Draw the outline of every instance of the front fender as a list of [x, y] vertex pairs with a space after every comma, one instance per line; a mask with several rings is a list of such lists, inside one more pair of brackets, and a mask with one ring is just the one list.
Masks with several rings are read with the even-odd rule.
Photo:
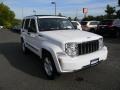
[[41, 48], [46, 49], [48, 51], [52, 54], [56, 54], [58, 52], [63, 52], [63, 50], [59, 47], [54, 44], [47, 42], [43, 42], [41, 46]]
[[[59, 47], [53, 44], [48, 42], [44, 42], [43, 44], [42, 42], [42, 49], [44, 49], [48, 51], [52, 56], [57, 70], [59, 73], [60, 69], [60, 66], [57, 56], [58, 51], [59, 52], [63, 52], [63, 50]], [[42, 57], [42, 52], [41, 54], [41, 59]]]

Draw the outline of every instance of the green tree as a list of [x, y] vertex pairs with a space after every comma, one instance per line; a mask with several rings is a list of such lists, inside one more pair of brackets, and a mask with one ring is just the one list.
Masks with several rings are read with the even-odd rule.
[[108, 20], [109, 19], [113, 19], [114, 15], [115, 11], [116, 13], [115, 7], [113, 7], [109, 5], [108, 4], [105, 11], [107, 15]]
[[83, 18], [83, 21], [86, 21], [95, 20], [95, 17], [90, 15], [90, 16], [85, 17], [87, 18]]
[[22, 21], [23, 20], [18, 19], [14, 19], [14, 21], [13, 26], [20, 25], [21, 25]]
[[104, 20], [105, 18], [105, 16], [103, 15], [99, 15], [101, 16], [97, 16], [96, 15], [95, 20], [100, 21]]
[[0, 3], [0, 24], [7, 28], [11, 28], [14, 22], [15, 16], [14, 12], [10, 10], [10, 8], [4, 4], [2, 3]]

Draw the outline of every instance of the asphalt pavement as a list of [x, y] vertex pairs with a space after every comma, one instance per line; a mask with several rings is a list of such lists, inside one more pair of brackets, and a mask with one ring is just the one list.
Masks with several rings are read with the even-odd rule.
[[105, 44], [108, 48], [109, 51], [108, 58], [107, 60], [103, 62], [96, 66], [86, 69], [78, 71], [73, 73], [69, 73], [61, 75], [60, 77], [55, 80], [47, 80], [44, 76], [43, 72], [41, 69], [41, 62], [39, 58], [39, 57], [32, 53], [29, 53], [29, 55], [24, 55], [21, 50], [20, 43], [20, 35], [17, 33], [13, 32], [9, 30], [0, 30], [0, 90], [120, 90], [120, 38], [114, 39], [116, 38], [105, 38], [104, 43], [105, 41]]

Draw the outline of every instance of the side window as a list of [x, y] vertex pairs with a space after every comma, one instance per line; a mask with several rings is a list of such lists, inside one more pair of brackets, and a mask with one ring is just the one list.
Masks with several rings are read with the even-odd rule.
[[26, 19], [25, 22], [24, 29], [28, 29], [29, 25], [29, 23], [30, 19]]
[[36, 31], [36, 26], [35, 19], [31, 19], [30, 26], [31, 32], [36, 32], [37, 30]]
[[22, 28], [24, 28], [24, 24], [25, 20], [23, 18], [22, 24]]

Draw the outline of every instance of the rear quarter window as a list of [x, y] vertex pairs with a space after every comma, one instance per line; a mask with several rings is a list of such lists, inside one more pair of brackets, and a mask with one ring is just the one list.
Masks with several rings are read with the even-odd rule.
[[24, 28], [24, 24], [25, 20], [23, 18], [22, 24], [22, 28]]
[[30, 19], [27, 19], [25, 20], [24, 29], [28, 29], [29, 25]]

